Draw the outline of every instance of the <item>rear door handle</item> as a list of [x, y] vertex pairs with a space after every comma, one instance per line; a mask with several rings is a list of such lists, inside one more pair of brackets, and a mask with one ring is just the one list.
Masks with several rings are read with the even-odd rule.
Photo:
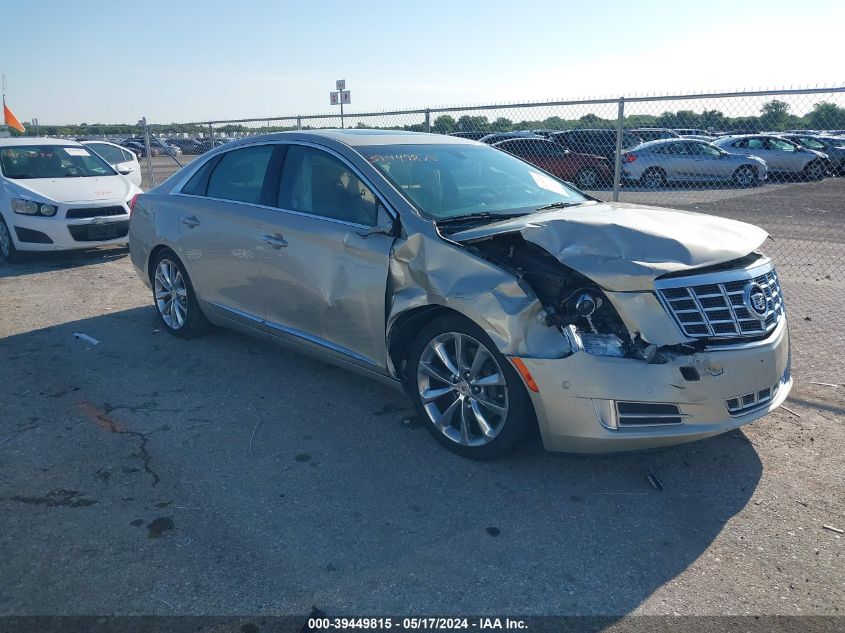
[[275, 249], [279, 249], [288, 245], [287, 241], [283, 237], [279, 235], [262, 235], [261, 240], [262, 241], [270, 245]]
[[200, 221], [194, 216], [182, 216], [181, 219], [182, 224], [186, 225], [190, 228], [194, 228], [200, 225]]

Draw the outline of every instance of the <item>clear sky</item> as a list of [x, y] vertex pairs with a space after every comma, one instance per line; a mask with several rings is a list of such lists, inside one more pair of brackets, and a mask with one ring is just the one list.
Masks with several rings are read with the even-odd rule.
[[389, 2], [232, 0], [126, 0], [92, 1], [0, 0], [0, 69], [7, 77], [7, 102], [23, 122], [37, 117], [41, 123], [133, 123], [145, 115], [151, 123], [330, 112], [329, 95], [336, 79], [345, 78], [352, 91], [352, 111], [617, 95], [844, 84], [845, 0], [728, 0], [657, 2], [649, 0], [597, 0], [586, 2], [438, 0]]

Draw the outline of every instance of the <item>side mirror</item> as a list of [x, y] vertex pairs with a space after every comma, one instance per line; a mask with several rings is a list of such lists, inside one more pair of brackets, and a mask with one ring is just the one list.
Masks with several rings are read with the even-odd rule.
[[376, 225], [356, 233], [361, 237], [366, 238], [378, 234], [386, 235], [394, 237], [398, 237], [400, 227], [398, 219], [394, 219], [380, 201], [376, 201]]
[[133, 170], [133, 168], [122, 168], [118, 169], [116, 168], [117, 172], [122, 175], [126, 175], [130, 174]]

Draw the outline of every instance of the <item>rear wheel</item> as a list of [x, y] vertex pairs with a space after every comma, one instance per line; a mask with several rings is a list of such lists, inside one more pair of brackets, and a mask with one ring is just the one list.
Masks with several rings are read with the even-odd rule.
[[657, 188], [665, 186], [667, 181], [665, 172], [661, 169], [656, 167], [651, 167], [641, 177], [640, 182], [644, 187], [653, 188]]
[[579, 188], [584, 189], [592, 189], [596, 187], [599, 181], [599, 176], [596, 170], [590, 166], [582, 169], [576, 174], [575, 181]]
[[15, 247], [10, 231], [1, 215], [0, 218], [0, 257], [8, 263], [12, 263], [18, 260], [19, 251]]
[[823, 178], [826, 171], [825, 166], [821, 160], [813, 160], [805, 166], [803, 173], [804, 177], [809, 180], [819, 180]]
[[153, 289], [154, 301], [159, 319], [169, 333], [181, 338], [188, 338], [201, 333], [207, 328], [207, 322], [199, 307], [191, 281], [182, 263], [171, 250], [164, 250], [158, 254], [154, 261], [151, 278]]
[[739, 187], [753, 187], [757, 182], [757, 172], [755, 168], [747, 165], [742, 165], [734, 173], [732, 179], [735, 185]]
[[408, 390], [419, 414], [434, 437], [452, 451], [466, 457], [482, 460], [496, 458], [511, 450], [522, 437], [532, 415], [531, 403], [520, 378], [509, 362], [498, 350], [483, 330], [470, 321], [457, 316], [447, 316], [437, 319], [423, 329], [412, 347], [408, 365]]

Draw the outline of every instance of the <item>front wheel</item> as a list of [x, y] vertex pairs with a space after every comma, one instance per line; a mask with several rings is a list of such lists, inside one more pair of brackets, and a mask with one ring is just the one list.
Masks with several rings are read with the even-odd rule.
[[188, 338], [204, 331], [207, 326], [207, 322], [199, 307], [193, 287], [183, 264], [171, 250], [163, 250], [154, 260], [151, 277], [155, 305], [159, 319], [169, 333], [181, 338]]
[[469, 458], [481, 460], [496, 458], [513, 449], [524, 434], [533, 410], [522, 381], [507, 359], [501, 354], [483, 330], [470, 321], [457, 316], [448, 316], [437, 319], [423, 329], [412, 347], [408, 365], [408, 390], [419, 414], [434, 437], [453, 452]]
[[8, 263], [12, 263], [18, 260], [18, 251], [15, 246], [10, 231], [3, 218], [0, 215], [0, 257]]
[[757, 182], [757, 172], [752, 166], [740, 166], [734, 173], [732, 179], [736, 186], [745, 188], [754, 186]]
[[821, 160], [813, 160], [804, 167], [804, 177], [809, 180], [819, 180], [823, 178], [826, 170], [824, 165]]

